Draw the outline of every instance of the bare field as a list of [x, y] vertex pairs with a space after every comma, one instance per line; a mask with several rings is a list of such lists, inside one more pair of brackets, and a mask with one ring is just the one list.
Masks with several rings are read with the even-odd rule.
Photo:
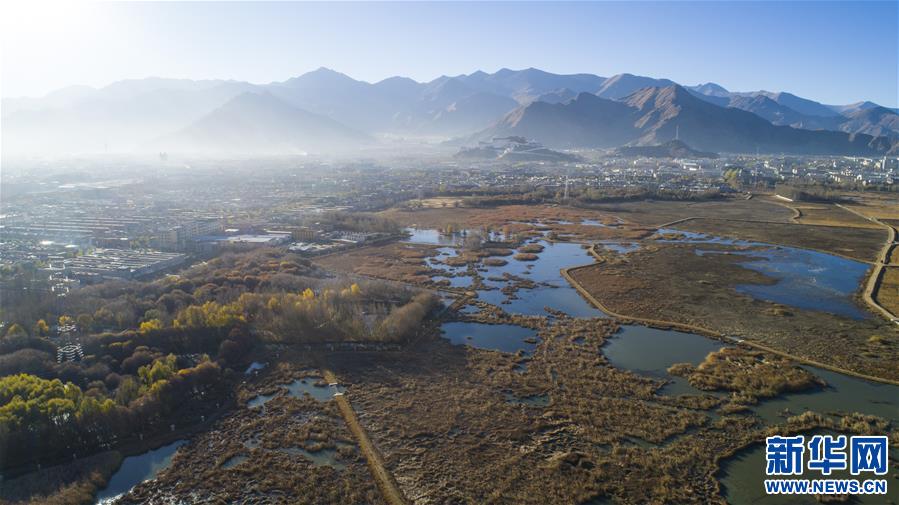
[[857, 201], [860, 203], [847, 205], [845, 206], [864, 215], [881, 219], [888, 219], [899, 220], [899, 194], [893, 193], [847, 193], [846, 197]]
[[875, 300], [885, 308], [895, 315], [899, 316], [899, 267], [889, 267], [884, 269], [882, 280], [877, 290], [874, 294]]
[[420, 200], [418, 201], [421, 206], [425, 208], [436, 208], [455, 207], [461, 205], [464, 199], [453, 197], [435, 197]]
[[[572, 271], [573, 278], [609, 309], [620, 314], [698, 326], [723, 334], [747, 338], [788, 353], [860, 373], [892, 379], [899, 379], [899, 370], [895, 366], [899, 353], [899, 329], [878, 317], [856, 320], [818, 311], [812, 311], [756, 299], [732, 289], [736, 284], [772, 282], [770, 278], [738, 265], [746, 256], [719, 254], [696, 255], [694, 250], [697, 246], [686, 244], [660, 244], [630, 253], [626, 259], [606, 261], [598, 265]], [[877, 334], [885, 339], [886, 345], [869, 340]]]
[[[580, 208], [552, 205], [507, 205], [490, 208], [434, 208], [414, 210], [396, 208], [385, 211], [379, 214], [396, 221], [405, 226], [436, 229], [446, 229], [451, 228], [456, 230], [485, 228], [490, 230], [517, 233], [539, 230], [552, 232], [555, 240], [572, 240], [639, 239], [651, 235], [651, 229], [633, 224], [604, 212]], [[590, 220], [592, 224], [583, 224], [582, 220]]]
[[876, 260], [887, 238], [887, 232], [883, 227], [867, 228], [765, 223], [708, 218], [686, 221], [675, 226], [679, 229], [746, 240], [812, 249], [840, 255], [856, 260], [868, 262]]
[[585, 219], [593, 219], [608, 224], [613, 224], [617, 221], [607, 213], [578, 208], [554, 205], [505, 205], [491, 208], [431, 208], [419, 210], [412, 210], [401, 208], [394, 208], [378, 213], [383, 216], [394, 220], [405, 226], [415, 226], [423, 228], [444, 228], [451, 225], [456, 229], [475, 228], [483, 226], [491, 226], [497, 229], [505, 225], [516, 222], [533, 222], [539, 220], [561, 220], [575, 222]]
[[879, 225], [835, 205], [829, 204], [789, 204], [793, 207], [799, 210], [801, 214], [798, 222], [802, 224], [813, 225], [851, 227], [874, 228], [878, 228]]
[[395, 242], [384, 245], [365, 247], [314, 259], [316, 264], [326, 269], [417, 284], [425, 283], [430, 279], [429, 275], [430, 269], [426, 263], [426, 259], [437, 255], [436, 246], [413, 244]]
[[596, 208], [638, 225], [656, 227], [677, 220], [693, 217], [701, 217], [739, 219], [749, 219], [789, 223], [793, 213], [790, 209], [762, 198], [755, 197], [751, 199], [732, 199], [697, 202], [675, 201], [660, 201], [648, 200], [597, 205]]

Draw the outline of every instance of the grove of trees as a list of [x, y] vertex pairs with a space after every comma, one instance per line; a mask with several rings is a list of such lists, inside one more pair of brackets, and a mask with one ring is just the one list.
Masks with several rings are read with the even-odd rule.
[[[400, 342], [413, 336], [436, 304], [435, 296], [380, 282], [353, 283], [334, 279], [297, 256], [275, 249], [224, 255], [170, 277], [148, 282], [111, 281], [73, 291], [57, 309], [42, 314], [14, 309], [9, 313], [30, 314], [9, 324], [0, 337], [0, 469], [87, 455], [132, 438], [170, 429], [170, 425], [196, 421], [226, 402], [255, 348], [261, 343], [298, 344], [343, 341]], [[85, 356], [81, 360], [57, 363], [55, 329], [48, 321], [75, 328]]]

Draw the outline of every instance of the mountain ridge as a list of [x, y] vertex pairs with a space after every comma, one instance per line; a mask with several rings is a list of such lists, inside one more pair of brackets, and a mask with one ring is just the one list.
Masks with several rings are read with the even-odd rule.
[[[588, 104], [582, 94], [623, 101], [643, 89], [678, 86], [674, 81], [625, 73], [606, 78], [591, 74], [555, 74], [534, 68], [442, 76], [425, 83], [396, 75], [371, 84], [323, 67], [282, 81], [263, 84], [217, 79], [201, 80], [154, 78], [121, 80], [101, 88], [79, 86], [64, 88], [39, 99], [3, 99], [2, 118], [6, 148], [11, 152], [72, 152], [108, 149], [128, 151], [183, 129], [245, 92], [268, 93], [294, 108], [322, 116], [370, 135], [392, 134], [446, 137], [466, 137], [514, 118], [517, 109], [536, 103], [562, 104], [578, 100]], [[731, 92], [716, 83], [706, 83], [679, 89], [722, 108], [734, 108], [750, 112], [777, 126], [789, 126], [805, 130], [829, 130], [899, 139], [899, 114], [870, 102], [862, 101], [842, 106], [827, 105], [783, 92]], [[648, 128], [643, 134], [663, 141], [668, 133], [662, 124], [649, 128], [664, 111], [674, 115], [677, 106], [658, 105], [653, 113], [613, 134], [605, 127], [606, 139], [626, 138], [632, 128]], [[589, 102], [598, 115], [623, 115], [611, 105]], [[593, 143], [566, 125], [561, 129], [575, 136], [568, 144]], [[575, 123], [593, 129], [602, 127], [587, 117], [577, 117]], [[546, 116], [562, 122], [564, 114], [549, 107]], [[797, 138], [795, 133], [783, 130], [788, 137]]]
[[580, 147], [603, 148], [625, 145], [641, 146], [662, 144], [678, 138], [698, 150], [716, 152], [779, 152], [797, 154], [875, 154], [887, 152], [890, 144], [869, 135], [821, 130], [815, 131], [774, 125], [753, 113], [734, 108], [724, 108], [700, 99], [683, 87], [675, 85], [643, 88], [617, 101], [581, 94], [574, 100], [554, 105], [537, 103], [521, 107], [490, 128], [476, 134], [473, 138], [479, 140], [495, 137], [523, 136], [553, 147]]

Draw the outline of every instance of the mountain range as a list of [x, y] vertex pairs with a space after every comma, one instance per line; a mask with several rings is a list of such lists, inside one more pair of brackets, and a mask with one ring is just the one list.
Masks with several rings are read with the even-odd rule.
[[714, 83], [684, 87], [670, 80], [624, 74], [606, 78], [590, 74], [554, 74], [533, 68], [441, 77], [425, 83], [397, 76], [374, 83], [359, 81], [324, 67], [281, 82], [258, 84], [228, 80], [191, 80], [154, 78], [120, 81], [99, 89], [82, 86], [64, 88], [40, 98], [3, 99], [0, 109], [4, 151], [13, 153], [159, 151], [210, 153], [330, 152], [376, 143], [385, 135], [415, 136], [472, 143], [495, 136], [523, 136], [551, 147], [573, 148], [663, 144], [676, 138], [702, 151], [879, 155], [899, 152], [899, 113], [870, 102], [831, 106], [784, 92], [732, 92]]
[[679, 139], [695, 149], [717, 152], [771, 152], [801, 154], [832, 154], [861, 155], [890, 152], [897, 143], [886, 137], [876, 137], [866, 134], [827, 130], [808, 130], [773, 124], [759, 115], [733, 107], [722, 107], [701, 99], [683, 87], [673, 84], [665, 87], [644, 87], [618, 100], [609, 100], [590, 93], [582, 93], [570, 101], [552, 104], [536, 102], [520, 107], [493, 126], [474, 135], [470, 141], [485, 141], [495, 137], [520, 136], [538, 140], [553, 148], [609, 148], [624, 145], [648, 146], [662, 144], [673, 139]]

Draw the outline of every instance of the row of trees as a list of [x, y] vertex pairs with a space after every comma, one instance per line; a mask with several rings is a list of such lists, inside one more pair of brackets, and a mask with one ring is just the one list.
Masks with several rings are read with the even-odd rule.
[[719, 190], [713, 189], [699, 193], [686, 190], [671, 190], [642, 187], [632, 188], [586, 188], [571, 195], [576, 203], [586, 204], [597, 203], [611, 203], [616, 202], [648, 199], [661, 200], [690, 201], [701, 201], [718, 199], [725, 196]]
[[842, 190], [832, 187], [810, 184], [805, 185], [779, 184], [775, 186], [776, 194], [790, 198], [796, 201], [812, 202], [843, 203], [851, 203], [851, 201], [846, 199], [842, 194]]
[[368, 232], [399, 233], [402, 228], [397, 222], [374, 214], [362, 213], [331, 212], [316, 218], [316, 223], [305, 223], [310, 225], [319, 224], [317, 225], [326, 224], [338, 229], [351, 231]]
[[645, 199], [666, 200], [687, 200], [691, 201], [716, 199], [724, 196], [719, 190], [713, 189], [700, 193], [684, 190], [670, 190], [645, 187], [630, 187], [624, 188], [616, 187], [614, 188], [576, 188], [571, 190], [568, 201], [564, 201], [564, 193], [543, 188], [539, 189], [522, 188], [521, 192], [509, 191], [501, 193], [477, 194], [468, 197], [463, 200], [465, 206], [472, 207], [493, 207], [502, 205], [523, 204], [535, 204], [548, 202], [567, 203], [578, 205], [586, 205], [600, 203], [610, 203]]
[[[421, 293], [396, 305], [384, 301], [367, 298], [358, 284], [354, 283], [346, 287], [322, 289], [317, 295], [310, 287], [299, 293], [288, 292], [266, 293], [243, 293], [235, 302], [223, 304], [213, 301], [198, 305], [190, 305], [179, 311], [172, 321], [171, 328], [230, 328], [244, 324], [268, 339], [280, 342], [303, 343], [345, 341], [401, 341], [409, 337], [436, 304], [436, 297], [427, 293]], [[140, 332], [146, 334], [165, 332], [169, 327], [158, 318], [141, 323]], [[402, 293], [404, 299], [409, 293]]]

